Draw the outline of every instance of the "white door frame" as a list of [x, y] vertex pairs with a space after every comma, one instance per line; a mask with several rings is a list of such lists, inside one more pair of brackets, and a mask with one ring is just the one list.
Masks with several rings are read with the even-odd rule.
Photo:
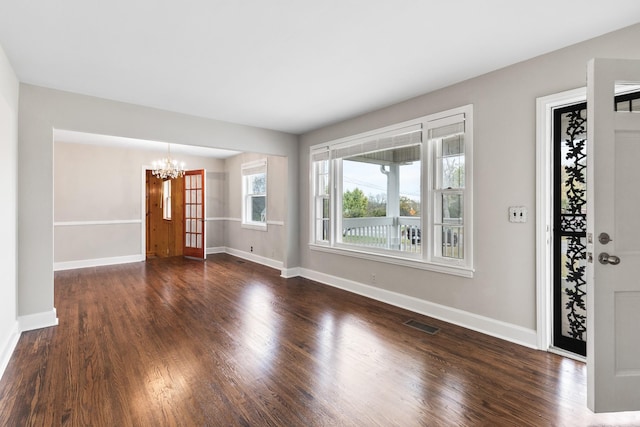
[[580, 360], [585, 361], [584, 357], [552, 347], [553, 285], [552, 243], [553, 217], [552, 213], [553, 205], [553, 138], [552, 115], [555, 108], [578, 103], [586, 101], [586, 87], [571, 90], [537, 98], [536, 119], [536, 269], [537, 345], [540, 350], [549, 351]]

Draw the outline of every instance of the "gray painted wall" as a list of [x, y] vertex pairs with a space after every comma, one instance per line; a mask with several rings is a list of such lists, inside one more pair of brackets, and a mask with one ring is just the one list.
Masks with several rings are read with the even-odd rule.
[[17, 180], [18, 160], [17, 155], [18, 133], [18, 115], [19, 83], [2, 47], [0, 45], [0, 156], [3, 166], [3, 200], [0, 212], [0, 377], [10, 356], [18, 336], [17, 309], [17, 300], [16, 296], [17, 288], [17, 247]]
[[[54, 263], [126, 256], [145, 256], [145, 249], [141, 242], [145, 224], [145, 215], [143, 207], [145, 187], [142, 177], [143, 167], [149, 168], [153, 160], [166, 156], [166, 152], [111, 146], [103, 146], [61, 142], [55, 141], [54, 149]], [[219, 181], [224, 182], [224, 160], [212, 158], [181, 155], [175, 157], [186, 163], [188, 169], [207, 169], [207, 183], [206, 217], [217, 218], [224, 216], [222, 208], [224, 191]], [[207, 248], [222, 246], [224, 237], [212, 220], [207, 225]], [[91, 225], [65, 225], [60, 223], [108, 221], [136, 221], [140, 223], [123, 223]]]
[[[499, 70], [402, 103], [302, 135], [300, 139], [300, 173], [301, 267], [373, 286], [529, 329], [536, 329], [535, 207], [536, 187], [536, 98], [586, 85], [586, 63], [593, 57], [640, 59], [640, 24]], [[309, 146], [460, 106], [474, 104], [474, 238], [475, 276], [468, 279], [387, 264], [381, 265], [369, 261], [310, 250], [308, 245], [309, 213]], [[526, 224], [508, 223], [508, 206], [524, 206], [528, 208], [529, 220]], [[376, 273], [376, 284], [371, 283], [370, 273]]]

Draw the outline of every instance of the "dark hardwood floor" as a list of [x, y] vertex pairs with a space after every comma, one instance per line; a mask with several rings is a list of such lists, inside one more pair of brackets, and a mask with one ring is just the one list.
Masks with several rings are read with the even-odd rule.
[[[0, 426], [327, 426], [447, 426], [506, 425], [529, 426], [640, 425], [640, 413], [592, 414], [586, 407], [585, 364], [544, 352], [532, 350], [304, 279], [281, 279], [277, 271], [226, 255], [213, 255], [205, 262], [179, 258], [155, 259], [142, 263], [67, 271], [55, 273], [55, 300], [60, 326], [24, 333], [0, 383]], [[402, 324], [413, 318], [442, 329], [432, 336]]]

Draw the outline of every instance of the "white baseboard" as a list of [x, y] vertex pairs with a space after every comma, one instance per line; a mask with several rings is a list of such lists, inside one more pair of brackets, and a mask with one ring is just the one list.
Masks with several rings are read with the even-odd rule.
[[19, 323], [16, 321], [10, 331], [9, 335], [4, 342], [0, 343], [0, 379], [1, 379], [7, 367], [13, 353], [17, 345], [20, 335]]
[[0, 343], [0, 380], [6, 369], [16, 347], [22, 332], [59, 325], [55, 307], [50, 311], [23, 316], [19, 316], [5, 342]]
[[537, 349], [537, 336], [536, 331], [508, 323], [420, 299], [379, 288], [353, 281], [307, 269], [299, 268], [300, 276], [328, 285], [371, 298], [382, 302], [441, 320], [527, 347]]
[[254, 254], [254, 253], [247, 252], [227, 247], [225, 250], [225, 252], [231, 255], [254, 262], [270, 267], [275, 269], [282, 270], [283, 266], [282, 262]]
[[22, 316], [18, 316], [19, 330], [22, 332], [43, 328], [54, 326], [58, 325], [58, 320], [56, 310], [54, 307], [51, 311]]
[[226, 248], [224, 247], [209, 247], [211, 248], [206, 248], [206, 254], [213, 254], [224, 253], [226, 252]]
[[73, 269], [121, 264], [139, 262], [145, 261], [145, 255], [140, 254], [134, 255], [113, 257], [82, 260], [62, 262], [58, 262], [54, 263], [54, 271], [59, 271]]
[[281, 271], [281, 277], [286, 278], [291, 278], [296, 277], [301, 275], [300, 272], [300, 267], [296, 267], [292, 268], [282, 268]]

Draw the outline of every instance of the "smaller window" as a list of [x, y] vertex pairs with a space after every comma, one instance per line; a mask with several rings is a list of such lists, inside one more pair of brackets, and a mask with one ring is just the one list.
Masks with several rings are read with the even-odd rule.
[[448, 263], [464, 262], [468, 256], [465, 245], [465, 236], [468, 229], [468, 215], [469, 211], [465, 205], [469, 194], [466, 182], [467, 156], [466, 147], [469, 143], [465, 126], [470, 118], [470, 114], [461, 113], [428, 122], [428, 129], [429, 141], [433, 151], [433, 163], [432, 167], [434, 175], [432, 191], [433, 198], [432, 203], [433, 208], [432, 223], [432, 259], [437, 262]]
[[171, 194], [171, 180], [164, 180], [163, 183], [163, 198], [162, 200], [163, 204], [162, 208], [163, 212], [163, 220], [172, 220], [172, 214], [171, 209], [172, 205]]
[[265, 159], [254, 162], [246, 163], [241, 166], [242, 174], [243, 198], [243, 204], [242, 225], [252, 228], [266, 229], [267, 221], [267, 163]]

